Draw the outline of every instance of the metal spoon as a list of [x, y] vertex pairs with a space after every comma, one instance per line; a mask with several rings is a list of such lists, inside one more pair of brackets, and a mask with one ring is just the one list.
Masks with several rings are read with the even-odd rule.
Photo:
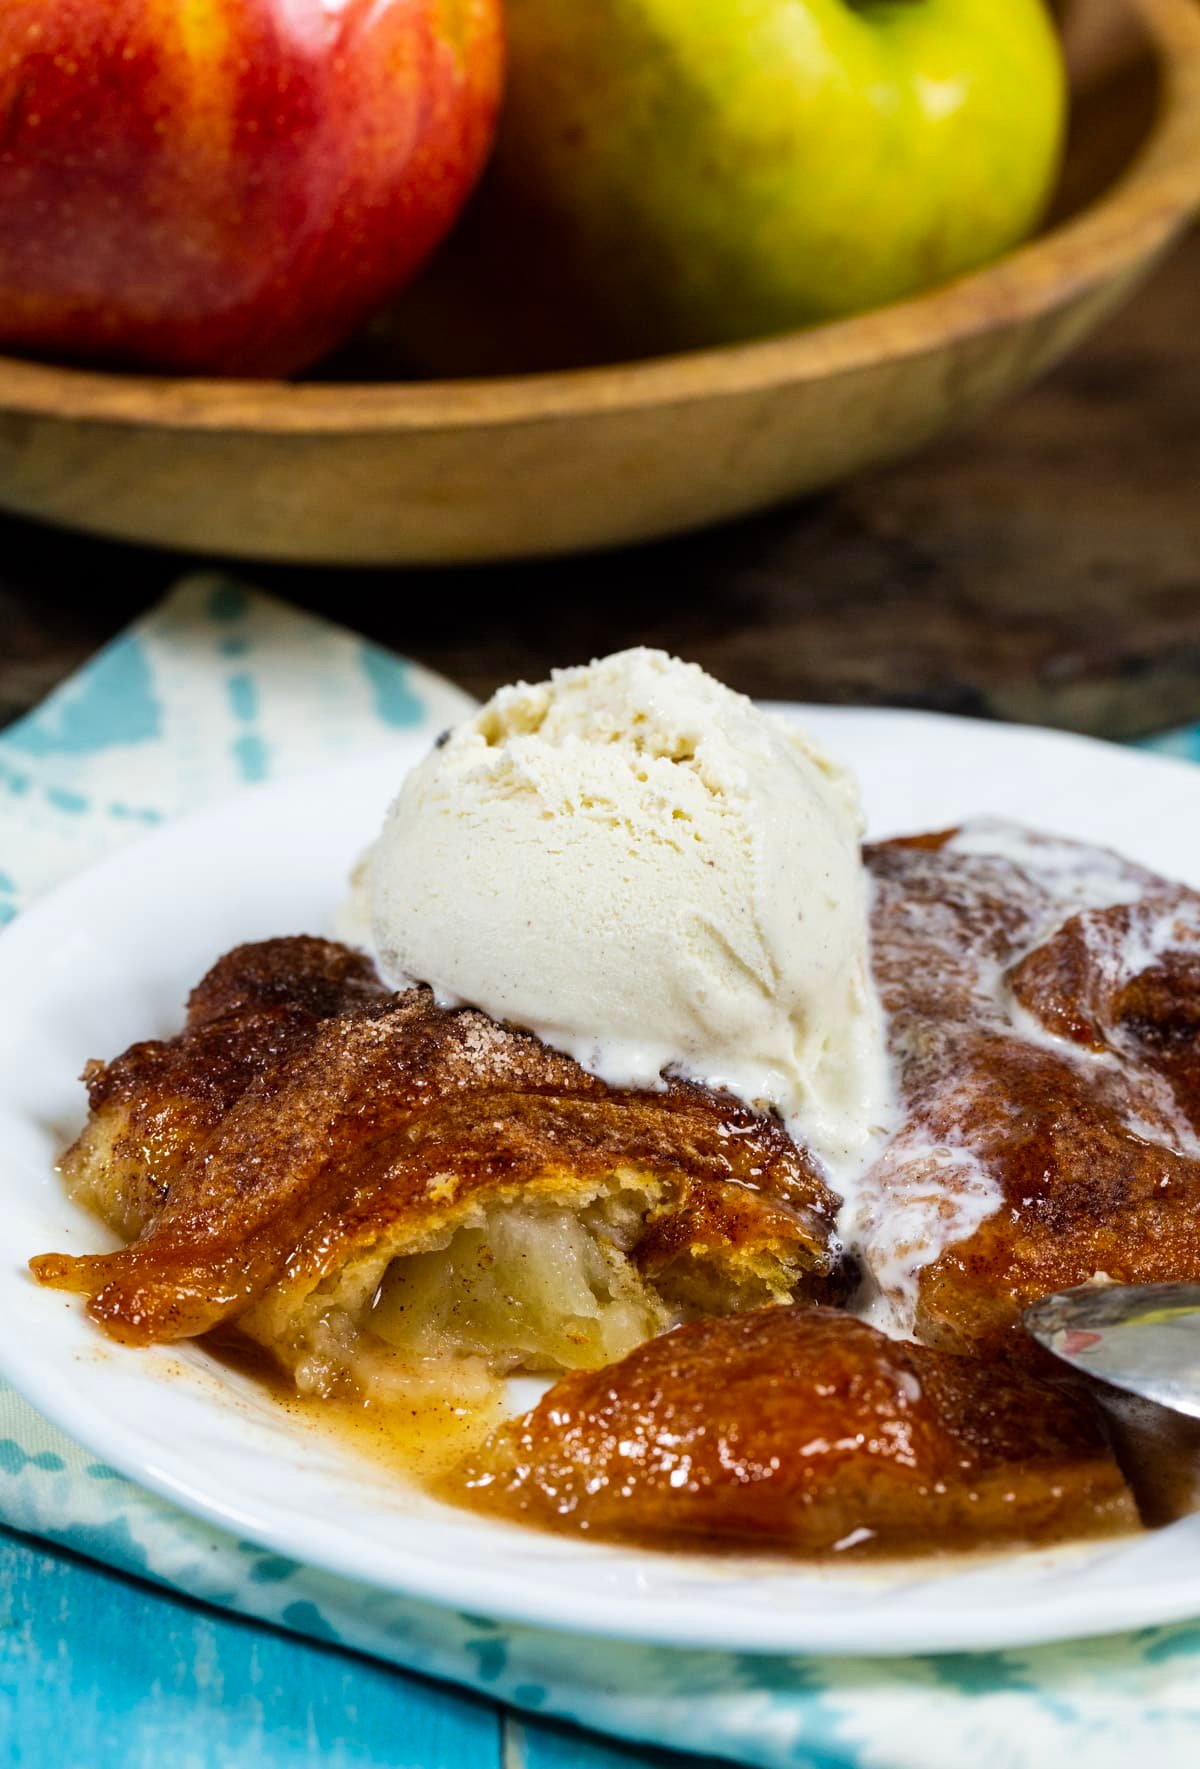
[[1089, 1284], [1040, 1299], [1025, 1311], [1024, 1322], [1029, 1333], [1048, 1350], [1080, 1372], [1190, 1418], [1200, 1419], [1200, 1284], [1168, 1284], [1136, 1286]]
[[1200, 1284], [1133, 1285], [1091, 1284], [1043, 1298], [1025, 1311], [1024, 1326], [1038, 1342], [1078, 1373], [1091, 1379], [1089, 1390], [1105, 1415], [1114, 1452], [1134, 1494], [1144, 1523], [1152, 1527], [1172, 1522], [1200, 1509]]

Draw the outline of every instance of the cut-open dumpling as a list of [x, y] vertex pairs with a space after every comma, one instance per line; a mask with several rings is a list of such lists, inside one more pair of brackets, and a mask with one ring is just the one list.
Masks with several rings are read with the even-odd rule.
[[327, 1393], [349, 1386], [376, 1393], [413, 1375], [481, 1362], [489, 1373], [600, 1367], [654, 1334], [700, 1313], [843, 1296], [849, 1278], [833, 1228], [838, 1201], [777, 1120], [758, 1115], [728, 1096], [678, 1082], [652, 1092], [615, 1090], [533, 1038], [469, 1010], [444, 1010], [424, 988], [389, 996], [361, 956], [322, 940], [284, 939], [239, 949], [220, 962], [191, 997], [187, 1029], [177, 1040], [140, 1044], [88, 1075], [93, 1115], [63, 1165], [72, 1190], [130, 1242], [115, 1253], [78, 1258], [50, 1254], [33, 1262], [41, 1281], [87, 1294], [92, 1317], [116, 1338], [135, 1343], [193, 1337], [231, 1324], [271, 1350], [305, 1390]]

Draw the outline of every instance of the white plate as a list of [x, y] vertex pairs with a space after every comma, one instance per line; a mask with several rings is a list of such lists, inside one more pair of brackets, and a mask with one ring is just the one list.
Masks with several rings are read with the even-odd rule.
[[[1012, 1646], [1177, 1619], [1200, 1612], [1200, 1516], [1146, 1537], [961, 1563], [915, 1563], [897, 1570], [790, 1566], [640, 1552], [542, 1536], [440, 1507], [319, 1433], [305, 1431], [265, 1396], [194, 1346], [133, 1352], [104, 1341], [71, 1298], [37, 1288], [23, 1269], [32, 1253], [100, 1246], [97, 1225], [68, 1204], [50, 1167], [83, 1115], [78, 1075], [86, 1059], [178, 1027], [184, 995], [211, 961], [238, 941], [291, 932], [328, 932], [347, 872], [416, 752], [393, 747], [376, 761], [246, 793], [123, 850], [27, 912], [0, 938], [0, 1194], [7, 1256], [0, 1270], [0, 1367], [33, 1404], [109, 1463], [195, 1512], [291, 1557], [379, 1586], [500, 1618], [663, 1643], [743, 1650], [897, 1653]], [[1135, 858], [1200, 886], [1200, 769], [1063, 736], [916, 714], [797, 709], [807, 725], [859, 771], [874, 835], [941, 826], [970, 813], [995, 813], [1119, 847]]]

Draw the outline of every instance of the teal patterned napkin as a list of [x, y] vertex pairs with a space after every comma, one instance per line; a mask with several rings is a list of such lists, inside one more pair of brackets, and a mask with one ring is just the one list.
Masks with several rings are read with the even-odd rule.
[[[0, 1386], [0, 1522], [216, 1605], [484, 1692], [518, 1708], [567, 1719], [618, 1736], [779, 1769], [1045, 1769], [1048, 1764], [1123, 1769], [1135, 1762], [1190, 1769], [1200, 1753], [1200, 1622], [1111, 1639], [1005, 1653], [876, 1660], [758, 1657], [629, 1647], [542, 1633], [421, 1605], [316, 1573], [196, 1521], [101, 1465]], [[377, 748], [397, 729], [437, 731], [471, 705], [455, 688], [335, 627], [222, 580], [188, 581], [27, 718], [0, 736], [0, 921], [117, 842], [232, 788]], [[1194, 733], [1171, 737], [1172, 752], [1200, 755]]]

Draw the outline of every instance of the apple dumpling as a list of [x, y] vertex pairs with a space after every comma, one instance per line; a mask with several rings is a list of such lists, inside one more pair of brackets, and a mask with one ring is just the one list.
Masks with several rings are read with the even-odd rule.
[[776, 1118], [760, 1116], [726, 1095], [677, 1081], [657, 1091], [615, 1090], [533, 1038], [471, 1011], [440, 1008], [427, 988], [387, 994], [366, 961], [342, 945], [289, 938], [237, 949], [220, 962], [193, 994], [183, 1035], [140, 1045], [88, 1073], [92, 1118], [62, 1164], [72, 1190], [129, 1242], [115, 1253], [35, 1260], [41, 1281], [86, 1294], [93, 1319], [128, 1343], [177, 1340], [231, 1327], [269, 1349], [304, 1391], [379, 1393], [422, 1377], [450, 1386], [516, 1371], [597, 1367], [695, 1314], [846, 1295], [848, 1276], [834, 1229], [837, 1199]]

